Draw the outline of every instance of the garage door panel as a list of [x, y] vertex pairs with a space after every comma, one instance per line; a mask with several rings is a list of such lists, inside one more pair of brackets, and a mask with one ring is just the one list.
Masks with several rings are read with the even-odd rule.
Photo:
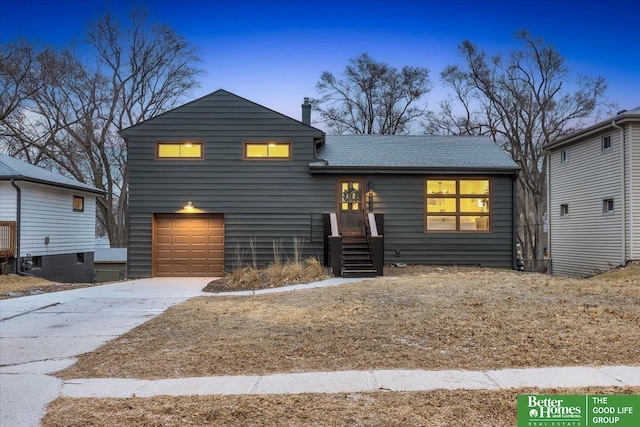
[[223, 256], [223, 250], [222, 248], [218, 249], [214, 248], [208, 248], [208, 257], [211, 259], [221, 259]]
[[172, 227], [172, 222], [170, 219], [166, 218], [157, 218], [156, 221], [156, 229], [159, 230], [170, 230]]
[[172, 236], [170, 235], [159, 235], [159, 233], [156, 237], [156, 243], [163, 244], [171, 244]]
[[173, 244], [176, 245], [189, 245], [191, 239], [189, 235], [174, 235], [173, 238]]
[[207, 237], [209, 236], [203, 235], [194, 235], [193, 237], [192, 235], [191, 244], [194, 245], [205, 245], [207, 241]]
[[223, 236], [211, 235], [209, 235], [208, 238], [208, 244], [222, 244], [223, 242]]
[[155, 249], [154, 254], [154, 274], [160, 276], [219, 276], [223, 274], [224, 268], [224, 219], [222, 215], [210, 216], [196, 218], [177, 215], [173, 216], [158, 215], [155, 219], [154, 234]]

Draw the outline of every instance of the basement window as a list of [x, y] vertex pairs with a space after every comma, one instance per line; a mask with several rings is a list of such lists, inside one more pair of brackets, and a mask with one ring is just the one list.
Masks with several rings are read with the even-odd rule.
[[77, 253], [76, 254], [76, 264], [84, 264], [84, 252], [79, 252]]

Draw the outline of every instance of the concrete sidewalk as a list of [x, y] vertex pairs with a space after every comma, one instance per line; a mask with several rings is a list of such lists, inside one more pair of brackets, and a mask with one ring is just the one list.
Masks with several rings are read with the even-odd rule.
[[63, 382], [62, 395], [68, 397], [111, 398], [146, 397], [162, 395], [183, 396], [198, 395], [283, 394], [360, 392], [377, 390], [396, 391], [424, 391], [440, 389], [494, 390], [525, 387], [540, 388], [560, 387], [565, 388], [596, 386], [640, 386], [640, 367], [624, 366], [609, 366], [605, 367], [560, 367], [482, 371], [452, 371], [394, 370], [320, 372], [279, 374], [256, 376], [226, 376], [147, 380], [110, 378], [106, 379], [76, 379]]

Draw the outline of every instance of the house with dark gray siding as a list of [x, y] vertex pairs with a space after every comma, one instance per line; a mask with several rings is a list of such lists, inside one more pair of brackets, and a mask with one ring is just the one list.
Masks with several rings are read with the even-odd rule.
[[306, 257], [315, 256], [332, 268], [335, 275], [360, 276], [381, 274], [384, 263], [490, 266], [508, 268], [515, 267], [515, 180], [519, 169], [509, 156], [486, 137], [385, 136], [381, 135], [331, 136], [310, 125], [310, 103], [302, 104], [302, 121], [298, 121], [226, 91], [220, 90], [120, 132], [128, 140], [130, 183], [128, 277], [175, 276], [219, 276], [239, 263], [250, 263], [252, 244], [259, 265], [272, 263], [274, 241], [291, 256], [295, 239]]

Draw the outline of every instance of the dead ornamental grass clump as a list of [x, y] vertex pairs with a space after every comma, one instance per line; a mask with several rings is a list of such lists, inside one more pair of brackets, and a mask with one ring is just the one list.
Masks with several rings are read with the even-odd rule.
[[330, 272], [315, 258], [302, 259], [302, 252], [304, 240], [293, 238], [293, 253], [291, 259], [285, 259], [285, 252], [281, 241], [273, 241], [273, 263], [263, 268], [258, 268], [255, 239], [250, 240], [250, 247], [251, 265], [243, 265], [239, 245], [236, 246], [236, 255], [233, 270], [225, 276], [208, 284], [202, 291], [209, 292], [216, 292], [265, 289], [300, 283], [308, 283], [330, 277]]
[[599, 277], [581, 280], [503, 270], [469, 269], [415, 271], [413, 276], [383, 277], [337, 287], [249, 297], [198, 297], [177, 306], [94, 351], [81, 356], [77, 364], [58, 374], [65, 379], [94, 377], [165, 378], [222, 375], [245, 375], [290, 372], [389, 369], [414, 369], [437, 370], [455, 369], [482, 370], [552, 366], [603, 365], [638, 365], [640, 361], [640, 265], [626, 275], [613, 281]]
[[206, 292], [218, 292], [262, 289], [278, 287], [301, 283], [307, 283], [325, 279], [331, 276], [328, 270], [315, 258], [309, 258], [299, 263], [288, 262], [280, 265], [272, 265], [259, 269], [251, 267], [246, 267], [235, 270], [221, 279], [210, 282], [203, 290]]

